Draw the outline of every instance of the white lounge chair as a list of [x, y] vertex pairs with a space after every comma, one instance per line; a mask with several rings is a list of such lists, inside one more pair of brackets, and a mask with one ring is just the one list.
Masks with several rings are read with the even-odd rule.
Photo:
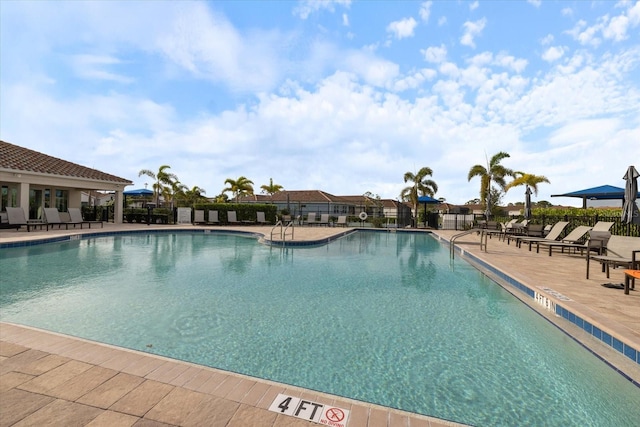
[[330, 215], [328, 214], [321, 214], [320, 220], [316, 223], [319, 225], [323, 225], [328, 226], [329, 224], [329, 219]]
[[337, 226], [341, 226], [346, 227], [347, 225], [347, 216], [343, 215], [342, 216], [338, 216], [337, 222], [334, 224]]
[[257, 223], [262, 225], [267, 224], [267, 221], [265, 217], [265, 213], [261, 211], [260, 211], [256, 213], [257, 221], [256, 221]]
[[43, 211], [44, 218], [46, 223], [51, 226], [54, 225], [58, 225], [58, 228], [61, 228], [62, 225], [64, 225], [67, 230], [69, 225], [74, 225], [74, 229], [76, 224], [73, 224], [69, 222], [62, 221], [59, 212], [57, 208], [44, 208]]
[[202, 210], [197, 209], [199, 210], [194, 210], [194, 218], [193, 223], [194, 225], [199, 224], [204, 224], [205, 222], [205, 212], [206, 211]]
[[70, 217], [70, 223], [75, 224], [80, 224], [81, 229], [85, 223], [91, 228], [91, 224], [100, 224], [101, 228], [103, 228], [103, 221], [93, 221], [83, 220], [82, 213], [80, 208], [68, 208], [68, 213]]
[[208, 211], [208, 224], [219, 224], [219, 214], [217, 210], [212, 210]]
[[[637, 269], [640, 262], [640, 237], [622, 236], [613, 235], [608, 241], [604, 250], [604, 254], [592, 255], [590, 250], [587, 254], [586, 259], [587, 263], [586, 278], [589, 278], [590, 259], [599, 262], [602, 266], [602, 272], [606, 272], [606, 277], [609, 278], [610, 274], [610, 267], [624, 267], [628, 269]], [[596, 245], [590, 245], [591, 249]]]
[[521, 237], [516, 237], [516, 245], [520, 248], [523, 242], [528, 243], [530, 252], [533, 243], [540, 241], [559, 241], [560, 236], [566, 227], [569, 223], [565, 221], [558, 221], [552, 228], [547, 235], [543, 238], [523, 236]]
[[41, 228], [45, 226], [48, 232], [48, 226], [45, 222], [39, 221], [28, 221], [25, 216], [25, 213], [23, 209], [19, 207], [6, 207], [7, 216], [7, 220], [11, 227], [19, 230], [22, 226], [26, 227], [28, 232], [32, 230], [30, 228], [39, 227]]
[[306, 220], [307, 225], [314, 225], [317, 223], [316, 218], [316, 213], [312, 213], [314, 212], [307, 214], [307, 222]]
[[239, 222], [237, 219], [237, 215], [236, 211], [227, 211], [227, 222], [230, 224], [239, 224]]

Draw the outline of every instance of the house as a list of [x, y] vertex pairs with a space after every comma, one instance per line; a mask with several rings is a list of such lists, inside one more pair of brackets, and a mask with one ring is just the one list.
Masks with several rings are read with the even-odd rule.
[[95, 195], [97, 191], [114, 193], [108, 197], [114, 199], [114, 222], [121, 223], [123, 216], [123, 192], [126, 186], [134, 184], [130, 181], [95, 169], [86, 167], [12, 144], [0, 140], [0, 212], [6, 207], [22, 207], [28, 219], [41, 219], [42, 208], [53, 207], [64, 213], [70, 207], [82, 207], [83, 193]]

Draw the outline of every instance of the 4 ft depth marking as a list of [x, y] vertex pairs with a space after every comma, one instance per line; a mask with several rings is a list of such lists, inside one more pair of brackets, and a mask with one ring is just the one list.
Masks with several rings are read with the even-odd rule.
[[283, 394], [279, 394], [269, 408], [269, 410], [278, 413], [334, 427], [345, 427], [347, 423], [349, 412], [348, 410], [327, 405]]

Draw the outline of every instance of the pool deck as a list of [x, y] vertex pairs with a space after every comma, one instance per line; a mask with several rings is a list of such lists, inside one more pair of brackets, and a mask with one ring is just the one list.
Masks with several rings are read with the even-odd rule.
[[[277, 395], [282, 393], [350, 411], [348, 426], [406, 426], [455, 426], [459, 424], [259, 379], [18, 325], [0, 323], [0, 426], [55, 425], [128, 426], [311, 426], [319, 424], [267, 410]], [[627, 295], [620, 290], [601, 287], [604, 282], [622, 283], [623, 277], [621, 270], [613, 270], [609, 279], [593, 264], [589, 280], [585, 279], [585, 260], [579, 256], [530, 252], [494, 238], [489, 240], [486, 251], [480, 250], [480, 237], [474, 233], [455, 241], [458, 247], [530, 288], [539, 290], [551, 300], [561, 298], [564, 306], [618, 339], [640, 350], [640, 290], [638, 286]], [[33, 232], [0, 230], [0, 243], [20, 242], [71, 234], [136, 230], [201, 229], [243, 231], [261, 234], [269, 238], [273, 227], [249, 226], [218, 227], [105, 224], [104, 228], [38, 231]], [[551, 314], [509, 285], [504, 285], [508, 290], [636, 382], [640, 383], [640, 366], [586, 333], [566, 320]], [[326, 240], [345, 232], [345, 228], [323, 227], [295, 227], [295, 240], [300, 242]], [[448, 241], [456, 231], [433, 230], [435, 236]]]

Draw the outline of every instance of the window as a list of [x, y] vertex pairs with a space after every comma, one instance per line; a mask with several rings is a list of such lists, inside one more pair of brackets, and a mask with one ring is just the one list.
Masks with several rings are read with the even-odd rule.
[[66, 212], [68, 207], [68, 199], [69, 195], [67, 190], [63, 190], [57, 189], [55, 191], [55, 207], [61, 212]]

